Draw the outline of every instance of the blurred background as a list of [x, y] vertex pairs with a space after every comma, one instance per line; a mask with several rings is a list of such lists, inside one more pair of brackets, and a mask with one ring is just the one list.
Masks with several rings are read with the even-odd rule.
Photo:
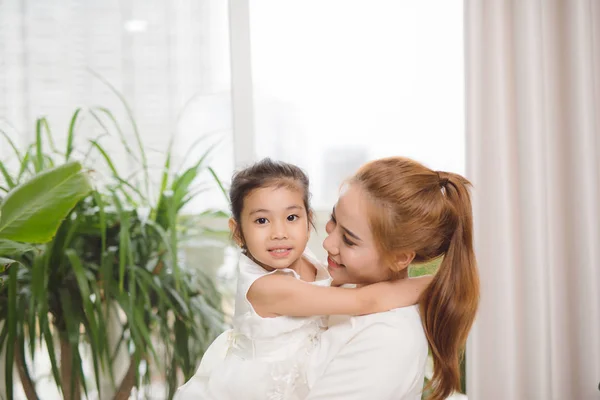
[[[394, 154], [411, 157], [434, 169], [464, 174], [473, 182], [477, 253], [482, 277], [482, 306], [467, 349], [465, 390], [472, 399], [600, 399], [600, 273], [597, 266], [600, 244], [600, 126], [598, 119], [600, 88], [600, 4], [592, 1], [489, 2], [434, 0], [407, 1], [381, 0], [180, 0], [67, 1], [0, 0], [0, 199], [16, 186], [71, 161], [79, 161], [89, 173], [92, 191], [82, 196], [50, 242], [1, 254], [19, 262], [0, 272], [6, 284], [0, 290], [0, 398], [14, 390], [14, 399], [89, 399], [167, 398], [194, 371], [206, 346], [228, 324], [238, 254], [228, 241], [226, 192], [233, 171], [266, 156], [298, 164], [309, 174], [317, 227], [308, 246], [321, 258], [325, 225], [342, 181], [367, 161]], [[28, 243], [19, 235], [5, 238]], [[65, 306], [65, 296], [78, 300]]]

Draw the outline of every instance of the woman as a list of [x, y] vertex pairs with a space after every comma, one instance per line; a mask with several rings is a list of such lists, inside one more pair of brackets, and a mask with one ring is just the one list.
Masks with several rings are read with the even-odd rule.
[[365, 284], [407, 277], [407, 267], [412, 262], [425, 262], [443, 256], [438, 272], [422, 294], [420, 304], [387, 312], [356, 317], [329, 318], [329, 329], [323, 334], [306, 372], [310, 392], [307, 399], [383, 400], [388, 399], [421, 399], [428, 345], [434, 359], [434, 374], [430, 383], [431, 399], [440, 400], [460, 389], [460, 355], [476, 313], [479, 296], [479, 283], [472, 238], [472, 213], [467, 180], [457, 174], [433, 171], [409, 159], [393, 157], [371, 162], [363, 166], [345, 185], [326, 228], [328, 235], [323, 244], [328, 253], [329, 271], [336, 284]]

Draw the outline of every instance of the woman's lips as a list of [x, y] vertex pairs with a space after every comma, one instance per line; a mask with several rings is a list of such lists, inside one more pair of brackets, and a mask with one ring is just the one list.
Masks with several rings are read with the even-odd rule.
[[327, 258], [328, 265], [329, 267], [334, 268], [343, 268], [343, 265], [339, 264], [336, 262], [330, 257]]

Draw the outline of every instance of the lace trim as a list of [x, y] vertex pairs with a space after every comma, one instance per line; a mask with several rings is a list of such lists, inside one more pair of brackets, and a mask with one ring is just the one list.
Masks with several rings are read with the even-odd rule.
[[306, 379], [301, 372], [301, 366], [307, 362], [308, 357], [319, 341], [321, 331], [316, 331], [309, 336], [305, 344], [299, 352], [299, 355], [291, 366], [287, 363], [275, 363], [271, 370], [271, 378], [274, 384], [273, 388], [267, 393], [267, 400], [285, 400], [290, 399], [297, 387], [302, 384], [307, 384]]

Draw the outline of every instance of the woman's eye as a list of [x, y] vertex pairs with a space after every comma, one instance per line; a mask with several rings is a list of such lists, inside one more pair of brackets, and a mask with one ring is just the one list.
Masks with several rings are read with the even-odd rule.
[[287, 218], [288, 221], [292, 222], [298, 219], [300, 217], [297, 215], [289, 215]]
[[261, 224], [265, 224], [267, 223], [267, 219], [265, 218], [259, 218], [255, 220], [256, 223]]
[[347, 235], [343, 235], [342, 237], [345, 244], [349, 246], [350, 246], [350, 247], [355, 245], [356, 244], [352, 242], [345, 236]]

